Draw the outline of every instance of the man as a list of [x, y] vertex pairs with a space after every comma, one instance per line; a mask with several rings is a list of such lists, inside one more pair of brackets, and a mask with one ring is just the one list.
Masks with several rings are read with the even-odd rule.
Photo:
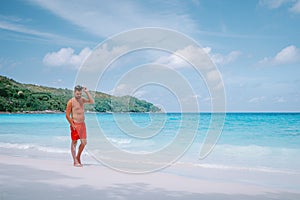
[[[91, 96], [86, 87], [83, 87], [79, 85], [77, 85], [74, 89], [74, 97], [69, 100], [67, 104], [66, 111], [66, 117], [70, 125], [72, 142], [71, 143], [71, 152], [73, 159], [75, 168], [76, 167], [82, 167], [81, 160], [81, 154], [84, 148], [87, 143], [86, 136], [86, 131], [84, 111], [84, 104], [93, 104], [94, 102], [93, 98]], [[79, 147], [77, 155], [76, 154], [76, 147], [79, 138], [81, 143]], [[88, 99], [82, 97], [82, 90], [84, 91], [88, 98]]]

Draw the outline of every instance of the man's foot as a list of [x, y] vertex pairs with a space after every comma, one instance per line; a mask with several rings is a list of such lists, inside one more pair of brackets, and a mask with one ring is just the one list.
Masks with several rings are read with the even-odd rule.
[[82, 165], [81, 162], [81, 161], [80, 157], [77, 156], [76, 158], [79, 164]]
[[82, 164], [77, 160], [75, 160], [74, 163], [74, 167], [82, 167]]
[[82, 164], [78, 163], [74, 163], [74, 167], [83, 167]]

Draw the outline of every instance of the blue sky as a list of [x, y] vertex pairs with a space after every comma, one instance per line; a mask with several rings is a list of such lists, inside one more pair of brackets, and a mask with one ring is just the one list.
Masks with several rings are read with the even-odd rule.
[[[10, 0], [12, 1], [0, 1], [0, 74], [14, 79], [20, 82], [64, 88], [72, 88], [80, 65], [86, 56], [101, 42], [111, 36], [134, 28], [153, 27], [167, 28], [183, 33], [198, 42], [207, 52], [220, 71], [225, 86], [227, 111], [300, 111], [300, 0], [257, 0], [241, 1], [237, 0], [219, 1], [215, 0], [167, 1], [106, 1], [91, 0], [86, 2], [80, 1], [74, 1]], [[134, 95], [152, 102], [163, 107], [168, 111], [178, 111], [178, 102], [171, 98], [170, 92], [160, 88], [152, 89], [144, 87]], [[194, 83], [198, 100], [204, 111], [208, 109], [209, 95], [202, 86], [198, 88]], [[110, 93], [114, 90], [112, 82], [113, 75], [120, 74], [125, 72], [116, 68], [111, 72], [111, 77], [98, 88], [103, 92]], [[120, 61], [143, 64], [143, 60], [147, 57], [143, 53], [152, 55], [156, 52], [140, 52], [135, 55]], [[183, 71], [193, 85], [193, 74]], [[162, 53], [156, 55], [155, 60], [166, 54]]]

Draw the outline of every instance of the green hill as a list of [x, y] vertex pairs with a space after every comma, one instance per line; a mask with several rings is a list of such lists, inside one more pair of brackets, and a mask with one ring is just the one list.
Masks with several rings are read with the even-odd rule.
[[[48, 87], [29, 84], [25, 84], [19, 83], [13, 80], [3, 76], [0, 76], [0, 111], [5, 112], [20, 112], [43, 111], [65, 111], [66, 104], [69, 99], [73, 96], [73, 91], [68, 89], [54, 88]], [[151, 103], [129, 96], [117, 97], [109, 95], [104, 93], [98, 92], [91, 92], [95, 99], [95, 105], [86, 105], [86, 110], [90, 111], [103, 112], [158, 112], [161, 110]]]

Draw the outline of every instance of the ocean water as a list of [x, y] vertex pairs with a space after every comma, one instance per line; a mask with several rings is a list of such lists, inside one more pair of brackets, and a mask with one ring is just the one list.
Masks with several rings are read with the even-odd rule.
[[[89, 158], [88, 162], [99, 163], [97, 158], [109, 158], [118, 166], [119, 157], [114, 158], [120, 151], [137, 157], [124, 158], [128, 165], [138, 162], [134, 158], [140, 159], [150, 154], [159, 154], [159, 156], [149, 157], [161, 166], [159, 162], [170, 161], [178, 167], [169, 170], [169, 171], [187, 176], [204, 177], [200, 169], [219, 169], [225, 172], [236, 171], [243, 173], [253, 172], [285, 175], [292, 177], [300, 177], [300, 113], [227, 113], [222, 131], [212, 151], [204, 158], [200, 159], [200, 151], [209, 129], [214, 129], [210, 125], [212, 117], [209, 113], [182, 114], [178, 113], [156, 114], [142, 113], [120, 114], [92, 114], [86, 113], [86, 120], [88, 135], [88, 144], [84, 156]], [[71, 159], [70, 152], [70, 135], [69, 126], [64, 114], [0, 114], [0, 154], [17, 156], [56, 159]], [[285, 187], [296, 187], [292, 181], [286, 180]], [[110, 146], [105, 144], [104, 140], [109, 142]], [[171, 160], [167, 159], [173, 156]]]

